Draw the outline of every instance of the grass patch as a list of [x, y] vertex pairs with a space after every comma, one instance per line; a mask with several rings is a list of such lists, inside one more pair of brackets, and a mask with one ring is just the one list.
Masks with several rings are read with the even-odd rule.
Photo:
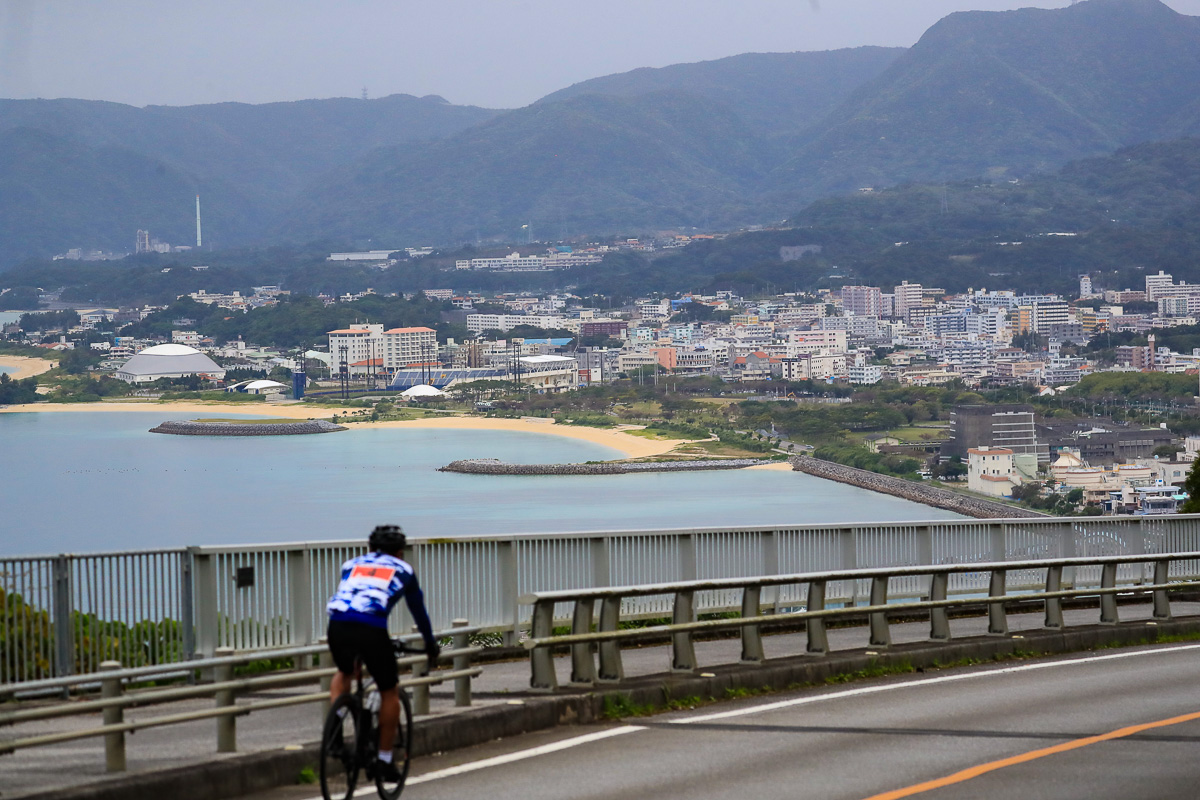
[[306, 766], [299, 771], [295, 782], [300, 785], [311, 785], [317, 783], [317, 774], [312, 766]]
[[604, 718], [615, 720], [629, 717], [642, 716], [649, 716], [658, 710], [653, 706], [634, 702], [627, 694], [611, 694], [604, 697], [603, 708], [600, 715]]

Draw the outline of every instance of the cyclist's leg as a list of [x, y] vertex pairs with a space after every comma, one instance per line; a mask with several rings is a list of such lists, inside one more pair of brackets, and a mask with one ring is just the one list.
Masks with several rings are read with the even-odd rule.
[[332, 678], [330, 690], [331, 701], [335, 701], [340, 696], [349, 692], [352, 687], [352, 680], [356, 670], [359, 647], [355, 639], [352, 623], [345, 623], [331, 620], [327, 629], [327, 644], [338, 670]]
[[393, 750], [400, 715], [399, 690], [396, 686], [386, 691], [380, 691], [381, 703], [379, 713], [379, 753], [389, 753]]

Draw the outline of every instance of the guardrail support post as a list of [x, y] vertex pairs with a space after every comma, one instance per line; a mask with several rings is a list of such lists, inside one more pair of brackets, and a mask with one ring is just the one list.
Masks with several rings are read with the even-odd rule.
[[203, 657], [213, 657], [219, 643], [219, 617], [217, 603], [217, 580], [214, 555], [197, 552], [197, 548], [189, 548], [193, 566], [193, 580], [195, 600], [193, 609], [196, 631], [196, 652]]
[[[598, 683], [617, 683], [622, 681], [624, 677], [620, 646], [618, 640], [600, 641], [599, 648], [599, 668]], [[607, 597], [602, 600], [599, 626], [599, 630], [604, 632], [617, 630], [620, 622], [621, 597]]]
[[[585, 642], [571, 645], [572, 669], [570, 681], [572, 685], [589, 687], [595, 684], [595, 667], [591, 643]], [[575, 635], [587, 634], [591, 632], [594, 607], [594, 599], [577, 599], [574, 604], [571, 633]]]
[[[951, 637], [948, 609], [943, 607], [930, 609], [930, 618], [931, 626], [930, 639], [937, 641], [949, 641]], [[949, 573], [936, 573], [931, 576], [930, 587], [930, 601], [942, 601], [947, 600]]]
[[[536, 647], [531, 652], [531, 688], [538, 691], [554, 691], [557, 687], [557, 681], [553, 659], [553, 653], [551, 647]], [[553, 622], [554, 602], [549, 600], [537, 600], [534, 605], [531, 626], [531, 636], [535, 639], [545, 638], [553, 635]]]
[[[762, 552], [762, 576], [779, 575], [779, 534], [777, 530], [764, 531], [760, 536]], [[763, 608], [767, 609], [767, 613], [778, 613], [780, 590], [778, 584], [760, 589], [759, 604], [760, 612]]]
[[[891, 643], [889, 627], [886, 612], [882, 611], [870, 612], [870, 645], [877, 647], [890, 647]], [[888, 585], [888, 577], [884, 576], [872, 577], [870, 596], [870, 606], [883, 606], [887, 605]]]
[[[318, 667], [323, 670], [335, 668], [335, 663], [331, 652], [326, 649], [319, 654], [318, 659]], [[321, 690], [327, 694], [331, 691], [333, 676], [332, 674], [320, 678], [319, 683]], [[332, 704], [328, 696], [320, 703], [320, 713], [319, 720], [323, 722], [327, 715]]]
[[994, 635], [1007, 635], [1008, 631], [1007, 620], [1004, 605], [1004, 601], [1006, 594], [1006, 569], [996, 569], [991, 572], [989, 584], [989, 598], [999, 598], [989, 602], [988, 607], [989, 624], [988, 633]]
[[[672, 634], [672, 672], [693, 672], [696, 668], [696, 661], [693, 637], [691, 630]], [[695, 620], [694, 605], [694, 592], [689, 590], [675, 593], [672, 620], [673, 624], [684, 624]]]
[[[312, 592], [310, 550], [306, 548], [287, 552], [287, 574], [290, 620], [290, 646], [305, 646], [313, 643]], [[298, 657], [294, 661], [299, 666], [305, 660]], [[307, 668], [307, 664], [299, 668]]]
[[[468, 675], [454, 679], [454, 694], [456, 707], [469, 707], [471, 703], [471, 677]], [[453, 660], [453, 668], [457, 671], [465, 671], [470, 669], [470, 655], [456, 655]], [[454, 634], [452, 644], [455, 649], [467, 649], [470, 645], [469, 634], [465, 633]], [[454, 619], [451, 624], [453, 628], [465, 628], [470, 624], [468, 619]]]
[[[236, 752], [236, 717], [232, 714], [216, 717], [217, 735], [217, 752], [224, 753]], [[218, 708], [229, 707], [236, 704], [233, 689], [222, 689], [215, 692], [215, 703]], [[233, 677], [233, 664], [222, 664], [214, 667], [214, 682], [221, 682], [231, 681]], [[233, 648], [216, 648], [215, 657], [220, 658], [228, 657], [234, 654]]]
[[[110, 773], [126, 771], [126, 756], [124, 731], [105, 734], [105, 749], [106, 771]], [[115, 677], [102, 677], [101, 698], [106, 699], [120, 697], [123, 693], [123, 685], [120, 679]], [[104, 707], [102, 717], [104, 725], [120, 725], [123, 721], [123, 708], [119, 706]], [[104, 661], [98, 666], [101, 672], [111, 672], [121, 669], [120, 661]]]
[[[53, 560], [53, 614], [55, 650], [54, 677], [61, 677], [72, 674], [74, 670], [74, 639], [72, 627], [73, 612], [70, 557], [61, 554]], [[63, 697], [69, 697], [69, 688], [63, 687]]]
[[[765, 659], [760, 626], [756, 624], [741, 627], [741, 641], [742, 645], [741, 662], [762, 663]], [[743, 589], [741, 613], [742, 618], [755, 617], [761, 615], [761, 586], [748, 586]]]
[[[424, 716], [430, 714], [430, 684], [424, 684], [412, 687], [413, 716]], [[424, 677], [430, 674], [430, 670], [427, 659], [423, 659], [411, 667], [411, 674], [415, 677]], [[419, 632], [415, 625], [411, 627], [414, 633]]]
[[497, 543], [497, 557], [499, 569], [499, 595], [502, 606], [502, 620], [505, 627], [502, 633], [503, 643], [507, 646], [516, 645], [519, 635], [518, 627], [520, 623], [519, 607], [517, 602], [518, 590], [517, 560], [514, 544], [511, 540]]
[[[1101, 624], [1117, 624], [1119, 620], [1116, 594], [1108, 593], [1102, 595], [1100, 600], [1101, 616], [1100, 620]], [[1101, 578], [1101, 588], [1110, 589], [1116, 587], [1117, 564], [1103, 564]]]
[[[829, 649], [827, 633], [824, 618], [810, 618], [806, 620], [807, 644], [807, 653], [815, 655], [826, 655]], [[821, 580], [814, 580], [809, 583], [806, 610], [811, 612], [825, 610], [826, 581]]]
[[[1157, 620], [1168, 620], [1172, 618], [1169, 596], [1166, 589], [1156, 589], [1153, 593], [1153, 617]], [[1154, 584], [1159, 585], [1167, 584], [1169, 578], [1169, 561], [1161, 560], [1154, 562]]]
[[[1045, 602], [1045, 620], [1044, 627], [1051, 629], [1062, 629], [1064, 625], [1062, 609], [1062, 602], [1060, 598], [1047, 598]], [[1062, 566], [1047, 567], [1045, 591], [1048, 593], [1062, 591]]]

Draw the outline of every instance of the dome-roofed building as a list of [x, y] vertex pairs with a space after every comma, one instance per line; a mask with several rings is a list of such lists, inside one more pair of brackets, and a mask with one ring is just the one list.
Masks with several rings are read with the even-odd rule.
[[206, 355], [192, 347], [180, 344], [163, 344], [146, 348], [132, 357], [114, 374], [116, 378], [132, 383], [149, 383], [161, 378], [181, 378], [196, 375], [206, 379], [219, 380], [224, 378], [225, 370]]

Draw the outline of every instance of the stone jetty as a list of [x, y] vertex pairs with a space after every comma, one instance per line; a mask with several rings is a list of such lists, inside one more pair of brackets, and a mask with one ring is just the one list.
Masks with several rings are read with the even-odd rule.
[[1000, 503], [963, 495], [949, 490], [917, 483], [807, 456], [793, 456], [789, 460], [794, 470], [818, 477], [836, 481], [894, 496], [972, 517], [983, 519], [1042, 517], [1049, 515]]
[[466, 459], [454, 461], [438, 470], [444, 472], [499, 475], [605, 475], [647, 472], [671, 472], [739, 469], [773, 462], [768, 460], [756, 459], [702, 460], [649, 462], [612, 462], [545, 464], [512, 464], [493, 459]]
[[149, 431], [155, 433], [196, 436], [269, 436], [318, 434], [347, 430], [343, 426], [332, 424], [322, 419], [290, 423], [269, 422], [257, 423], [251, 422], [243, 423], [182, 421], [166, 421]]

